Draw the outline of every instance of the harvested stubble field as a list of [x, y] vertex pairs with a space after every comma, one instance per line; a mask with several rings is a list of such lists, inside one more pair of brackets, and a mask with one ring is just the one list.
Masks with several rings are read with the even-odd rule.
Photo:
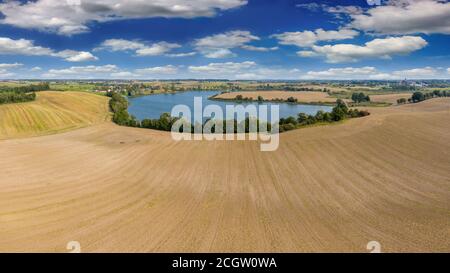
[[67, 241], [79, 241], [83, 252], [285, 252], [338, 251], [367, 252], [366, 244], [373, 240], [380, 242], [383, 251], [450, 251], [450, 99], [442, 98], [411, 105], [370, 109], [371, 116], [350, 120], [342, 124], [301, 129], [282, 134], [277, 152], [260, 152], [258, 143], [249, 141], [174, 142], [167, 132], [128, 128], [105, 123], [60, 134], [24, 139], [0, 140], [0, 252], [42, 251], [66, 252]]
[[413, 93], [396, 93], [394, 94], [376, 95], [370, 95], [370, 98], [372, 102], [384, 102], [394, 104], [394, 105], [397, 104], [397, 100], [403, 98], [407, 99], [411, 98], [412, 94]]
[[256, 101], [259, 95], [265, 100], [274, 100], [278, 99], [282, 100], [286, 100], [290, 97], [297, 98], [298, 102], [305, 103], [317, 103], [321, 102], [328, 103], [335, 103], [337, 99], [329, 96], [326, 92], [306, 91], [241, 91], [237, 92], [222, 93], [214, 98], [221, 99], [227, 99], [232, 100], [236, 98], [236, 96], [240, 95], [244, 98], [251, 98]]
[[108, 98], [88, 93], [74, 92], [38, 92], [36, 101], [24, 103], [9, 104], [0, 106], [0, 139], [16, 137], [24, 137], [42, 135], [65, 131], [107, 121], [109, 117], [108, 108]]

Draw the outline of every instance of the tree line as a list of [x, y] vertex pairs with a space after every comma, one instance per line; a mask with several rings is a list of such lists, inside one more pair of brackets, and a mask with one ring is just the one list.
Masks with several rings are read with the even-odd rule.
[[439, 97], [450, 97], [450, 91], [442, 90], [435, 90], [432, 92], [425, 93], [418, 91], [413, 93], [411, 97], [412, 98], [405, 99], [407, 98], [401, 98], [397, 100], [398, 105], [399, 104], [404, 104], [408, 102], [411, 103], [416, 103], [429, 99]]
[[[266, 99], [265, 100], [262, 96], [258, 96], [256, 100], [258, 102], [270, 101], [275, 102], [283, 102], [294, 103], [298, 103], [298, 99], [293, 97], [292, 96], [287, 98], [286, 100], [275, 98], [270, 100]], [[244, 97], [241, 95], [237, 95], [234, 100], [237, 102], [251, 102], [255, 100], [251, 97]]]
[[[232, 120], [223, 120], [212, 122], [210, 118], [201, 123], [198, 122], [193, 124], [190, 122], [184, 120], [180, 123], [184, 126], [181, 126], [179, 132], [204, 132], [219, 133], [217, 132], [225, 133], [229, 132], [238, 133], [249, 133], [260, 132], [261, 127], [264, 132], [270, 132], [272, 128], [271, 124], [267, 122], [261, 121], [258, 119], [248, 117], [239, 122], [236, 119]], [[173, 125], [182, 118], [177, 117], [173, 117], [168, 113], [163, 113], [159, 119], [143, 119], [139, 127], [143, 128], [167, 131], [172, 131]], [[221, 129], [215, 127], [220, 124], [223, 125]], [[255, 124], [257, 128], [252, 128], [251, 124]]]
[[119, 125], [123, 126], [138, 127], [139, 123], [134, 116], [133, 116], [128, 113], [128, 100], [123, 96], [119, 93], [115, 92], [110, 92], [106, 94], [111, 98], [109, 102], [109, 104], [110, 108], [113, 113], [113, 122]]
[[32, 85], [12, 87], [4, 86], [0, 86], [0, 104], [15, 103], [34, 101], [36, 98], [36, 92], [42, 91], [49, 90], [49, 84], [45, 82], [45, 83], [34, 84]]
[[349, 109], [346, 103], [343, 100], [339, 99], [337, 101], [337, 105], [333, 108], [331, 112], [325, 112], [321, 110], [316, 113], [316, 115], [308, 115], [304, 113], [299, 113], [297, 118], [291, 116], [287, 118], [281, 118], [279, 122], [279, 131], [282, 132], [288, 131], [302, 127], [315, 124], [322, 123], [329, 123], [338, 122], [345, 119], [349, 118], [353, 118], [362, 117], [370, 115], [369, 111], [354, 109]]

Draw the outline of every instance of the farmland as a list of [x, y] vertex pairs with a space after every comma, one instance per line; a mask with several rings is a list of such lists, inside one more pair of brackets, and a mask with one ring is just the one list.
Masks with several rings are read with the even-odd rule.
[[[67, 241], [79, 241], [84, 252], [307, 252], [325, 251], [366, 252], [366, 244], [373, 239], [381, 243], [383, 252], [399, 252], [449, 251], [450, 209], [450, 98], [437, 98], [414, 104], [370, 109], [371, 115], [336, 125], [300, 129], [281, 134], [279, 150], [269, 153], [260, 152], [258, 142], [244, 141], [173, 141], [168, 132], [122, 127], [104, 121], [107, 117], [104, 97], [80, 93], [66, 93], [70, 99], [70, 105], [61, 97], [43, 93], [37, 105], [17, 104], [14, 111], [6, 111], [24, 117], [32, 110], [43, 113], [42, 122], [53, 131], [94, 124], [86, 128], [35, 138], [0, 140], [0, 252], [35, 251], [65, 252]], [[23, 135], [20, 123], [14, 122], [15, 131], [7, 130], [6, 136]], [[25, 134], [49, 132], [35, 129]], [[17, 119], [8, 117], [7, 124]], [[79, 101], [90, 101], [87, 106]], [[0, 124], [5, 129], [5, 118]], [[49, 102], [42, 106], [43, 99]], [[59, 120], [65, 114], [64, 122]], [[5, 105], [0, 108], [5, 113]]]
[[93, 94], [77, 92], [38, 92], [36, 101], [31, 102], [10, 104], [0, 106], [0, 139], [35, 136], [60, 132], [83, 127], [105, 121], [109, 119], [108, 98]]

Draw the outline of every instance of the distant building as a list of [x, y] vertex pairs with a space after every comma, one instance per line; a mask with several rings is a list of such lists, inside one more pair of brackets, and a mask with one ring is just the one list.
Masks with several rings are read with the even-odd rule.
[[424, 82], [420, 82], [412, 81], [405, 79], [406, 80], [401, 80], [399, 83], [400, 86], [415, 87], [421, 88], [423, 87], [427, 87], [428, 85], [428, 84]]

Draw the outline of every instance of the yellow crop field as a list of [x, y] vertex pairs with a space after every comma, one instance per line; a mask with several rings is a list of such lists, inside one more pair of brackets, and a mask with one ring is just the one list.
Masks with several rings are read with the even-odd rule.
[[87, 126], [97, 123], [103, 122], [109, 119], [108, 102], [108, 98], [97, 95], [79, 92], [38, 92], [36, 101], [25, 103], [9, 104], [0, 106], [0, 139], [6, 139], [16, 137], [25, 137], [49, 134]]

